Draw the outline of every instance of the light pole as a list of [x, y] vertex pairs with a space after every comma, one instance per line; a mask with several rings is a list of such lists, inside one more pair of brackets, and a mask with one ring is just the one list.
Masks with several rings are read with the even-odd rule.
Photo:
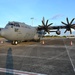
[[32, 21], [32, 27], [33, 25], [33, 18], [34, 20], [33, 16], [31, 19]]

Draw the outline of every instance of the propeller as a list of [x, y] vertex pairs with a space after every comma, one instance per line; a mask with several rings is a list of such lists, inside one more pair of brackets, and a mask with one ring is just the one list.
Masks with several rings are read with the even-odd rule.
[[52, 23], [48, 24], [49, 20], [48, 19], [45, 23], [45, 18], [43, 16], [42, 25], [41, 27], [40, 24], [38, 28], [42, 29], [46, 32], [48, 32], [48, 35], [50, 31], [49, 30], [50, 25], [54, 24]]
[[72, 19], [70, 23], [68, 18], [66, 18], [67, 23], [62, 22], [60, 22], [66, 26], [66, 29], [64, 33], [67, 33], [65, 32], [70, 31], [70, 34], [72, 34], [72, 32], [71, 27], [72, 29], [74, 24], [72, 24], [75, 18]]

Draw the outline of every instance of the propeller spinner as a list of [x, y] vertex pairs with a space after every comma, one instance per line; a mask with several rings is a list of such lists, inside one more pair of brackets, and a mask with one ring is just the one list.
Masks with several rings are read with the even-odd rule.
[[39, 28], [43, 29], [45, 32], [48, 32], [48, 35], [50, 31], [49, 30], [50, 25], [54, 24], [52, 23], [48, 24], [48, 20], [49, 21], [48, 19], [45, 24], [45, 20], [43, 16], [42, 25], [41, 27], [39, 24]]
[[70, 23], [67, 17], [66, 19], [67, 23], [62, 22], [60, 22], [66, 26], [66, 29], [64, 33], [67, 33], [65, 32], [70, 31], [70, 34], [72, 34], [72, 32], [71, 27], [72, 29], [74, 24], [72, 24], [75, 18], [72, 19]]

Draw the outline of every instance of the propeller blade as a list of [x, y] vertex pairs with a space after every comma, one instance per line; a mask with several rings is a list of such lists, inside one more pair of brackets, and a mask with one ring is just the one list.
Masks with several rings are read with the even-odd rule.
[[67, 31], [67, 29], [66, 29], [64, 33], [68, 32]]
[[45, 24], [43, 20], [42, 23], [44, 27], [45, 25]]
[[48, 23], [48, 19], [46, 22], [46, 27]]
[[71, 27], [70, 29], [70, 34], [72, 34]]
[[50, 34], [50, 31], [48, 29], [48, 34]]
[[39, 28], [42, 28], [44, 26], [38, 25]]
[[50, 33], [49, 28], [49, 26], [53, 24], [53, 23], [48, 24], [48, 20], [49, 21], [48, 19], [45, 24], [45, 18], [43, 16], [42, 22], [42, 26], [39, 25], [38, 30], [43, 30], [49, 34]]
[[73, 18], [70, 23], [70, 25], [71, 25], [75, 18]]
[[67, 17], [66, 19], [68, 24], [69, 24], [69, 21]]
[[37, 25], [40, 27], [41, 27], [41, 25]]
[[62, 22], [61, 21], [62, 24], [67, 25], [66, 23]]
[[45, 23], [45, 18], [43, 17], [42, 21]]
[[50, 23], [48, 26], [48, 27], [53, 24], [54, 23]]
[[75, 29], [75, 24], [72, 24], [75, 18], [72, 19], [70, 23], [69, 22], [68, 18], [66, 18], [67, 24], [63, 22], [60, 22], [65, 25], [67, 26], [65, 27], [66, 29], [64, 33], [67, 33], [65, 32], [70, 31], [70, 34], [72, 34], [71, 28]]
[[75, 29], [75, 24], [72, 24], [71, 28]]
[[47, 33], [50, 34], [50, 32]]

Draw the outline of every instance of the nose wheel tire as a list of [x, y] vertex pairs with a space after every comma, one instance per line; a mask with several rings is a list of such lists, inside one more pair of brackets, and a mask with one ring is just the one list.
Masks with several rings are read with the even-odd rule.
[[17, 45], [18, 43], [18, 41], [13, 41], [12, 43], [13, 45]]

